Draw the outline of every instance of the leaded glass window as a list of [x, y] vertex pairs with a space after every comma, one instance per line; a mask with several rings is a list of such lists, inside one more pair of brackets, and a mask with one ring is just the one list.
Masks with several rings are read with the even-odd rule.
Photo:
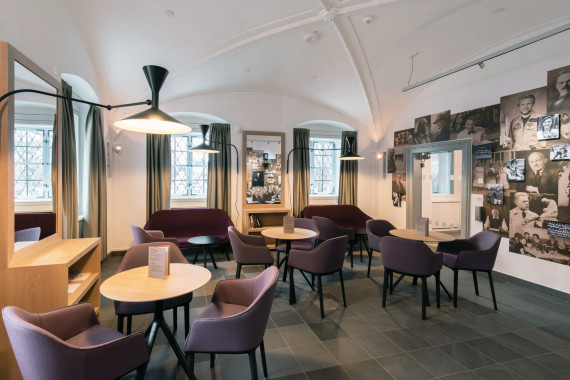
[[310, 147], [313, 148], [310, 152], [310, 160], [311, 164], [310, 173], [310, 180], [311, 184], [310, 195], [328, 195], [335, 196], [338, 192], [338, 173], [339, 167], [338, 163], [339, 151], [334, 149], [340, 148], [340, 140], [336, 139], [310, 138]]
[[208, 153], [195, 153], [188, 151], [191, 147], [202, 143], [202, 136], [198, 134], [186, 134], [184, 135], [173, 135], [171, 138], [171, 160], [172, 164], [171, 179], [171, 197], [175, 198], [188, 197], [202, 197], [206, 196], [207, 185]]
[[16, 200], [27, 200], [36, 199], [49, 200], [52, 196], [51, 171], [52, 127], [48, 126], [44, 127], [20, 127], [16, 126], [14, 136], [14, 195]]

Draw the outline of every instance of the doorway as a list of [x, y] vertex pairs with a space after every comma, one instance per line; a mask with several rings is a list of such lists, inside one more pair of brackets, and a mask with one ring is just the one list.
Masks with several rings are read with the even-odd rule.
[[406, 170], [408, 174], [408, 200], [406, 222], [407, 228], [415, 228], [415, 220], [419, 217], [429, 218], [430, 230], [448, 233], [458, 237], [465, 238], [469, 236], [471, 180], [471, 139], [466, 139], [410, 146], [406, 147]]

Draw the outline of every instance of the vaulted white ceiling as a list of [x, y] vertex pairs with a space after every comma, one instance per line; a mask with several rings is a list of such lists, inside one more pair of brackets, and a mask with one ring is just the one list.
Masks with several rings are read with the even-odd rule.
[[[140, 67], [149, 64], [162, 65], [171, 72], [161, 93], [161, 101], [201, 93], [243, 90], [283, 94], [323, 105], [349, 115], [363, 125], [379, 132], [388, 123], [412, 94], [400, 92], [410, 77], [411, 55], [417, 53], [411, 84], [570, 21], [570, 1], [566, 0], [236, 0], [64, 0], [73, 17], [96, 67], [106, 99], [112, 104], [148, 98], [149, 90]], [[319, 36], [315, 42], [305, 42], [312, 32]]]

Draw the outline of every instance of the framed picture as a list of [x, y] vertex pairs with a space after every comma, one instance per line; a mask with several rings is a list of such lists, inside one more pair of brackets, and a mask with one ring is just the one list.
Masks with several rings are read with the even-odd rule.
[[547, 227], [548, 233], [548, 235], [555, 236], [563, 237], [566, 238], [570, 238], [570, 224], [568, 223], [563, 223], [555, 221], [548, 221]]
[[554, 115], [543, 116], [537, 118], [537, 140], [545, 140], [560, 139], [559, 116], [560, 115], [556, 114]]
[[525, 159], [512, 159], [507, 161], [507, 181], [516, 182], [525, 182]]
[[550, 149], [550, 159], [551, 161], [564, 160], [570, 160], [570, 145], [560, 145], [556, 146], [552, 146]]
[[489, 184], [488, 187], [487, 200], [489, 204], [496, 205], [502, 205], [503, 203], [503, 195], [504, 189], [503, 184]]
[[488, 159], [492, 158], [492, 146], [490, 145], [483, 145], [481, 146], [473, 147], [473, 154], [475, 159], [479, 160]]

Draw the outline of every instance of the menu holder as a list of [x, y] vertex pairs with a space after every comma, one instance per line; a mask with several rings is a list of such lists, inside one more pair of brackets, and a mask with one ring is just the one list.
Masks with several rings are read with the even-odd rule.
[[283, 227], [284, 233], [294, 233], [294, 217], [292, 216], [284, 216], [283, 219]]
[[155, 246], [153, 247], [149, 247], [148, 273], [148, 277], [154, 278], [165, 279], [170, 273], [169, 246]]
[[428, 236], [429, 234], [429, 218], [418, 217], [417, 219], [416, 217], [415, 230], [416, 234], [424, 236]]

